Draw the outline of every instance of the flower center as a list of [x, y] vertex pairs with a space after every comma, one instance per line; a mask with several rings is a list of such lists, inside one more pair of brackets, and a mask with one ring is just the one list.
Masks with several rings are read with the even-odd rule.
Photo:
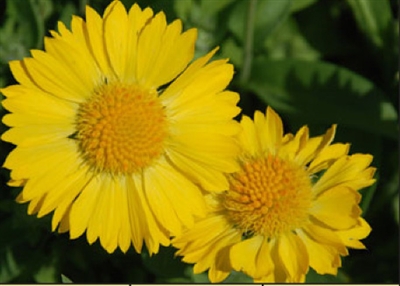
[[305, 170], [296, 164], [272, 155], [265, 156], [267, 157], [247, 161], [242, 164], [242, 170], [229, 177], [230, 183], [230, 188], [227, 192], [223, 194], [222, 201], [227, 213], [228, 217], [235, 226], [242, 231], [244, 235], [253, 234], [263, 235], [270, 238], [302, 226], [307, 221], [308, 215], [308, 210], [311, 204], [311, 182]]
[[158, 100], [157, 93], [145, 90], [135, 85], [125, 85], [118, 83], [114, 84], [106, 84], [99, 88], [91, 98], [80, 106], [77, 119], [77, 137], [80, 149], [85, 160], [97, 171], [115, 174], [126, 174], [133, 173], [151, 164], [151, 162], [162, 154], [164, 141], [167, 131], [165, 112], [162, 105]]

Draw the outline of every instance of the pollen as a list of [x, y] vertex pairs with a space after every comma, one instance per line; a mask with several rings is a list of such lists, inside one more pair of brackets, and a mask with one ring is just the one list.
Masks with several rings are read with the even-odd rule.
[[77, 131], [76, 135], [81, 153], [86, 162], [96, 171], [107, 172], [115, 175], [122, 174], [131, 174], [150, 165], [157, 158], [162, 154], [164, 141], [167, 135], [166, 117], [163, 107], [158, 99], [157, 92], [146, 90], [136, 85], [125, 85], [118, 83], [114, 84], [105, 84], [98, 89], [89, 100], [81, 104], [79, 110], [77, 118]]
[[222, 203], [226, 211], [228, 218], [235, 227], [241, 230], [244, 235], [263, 235], [269, 238], [273, 238], [285, 232], [292, 231], [301, 226], [308, 220], [308, 211], [310, 207], [312, 199], [311, 190], [311, 182], [309, 177], [304, 169], [296, 164], [273, 155], [267, 155], [266, 157], [248, 160], [242, 163], [242, 170], [229, 176], [230, 186], [229, 190], [222, 195]]

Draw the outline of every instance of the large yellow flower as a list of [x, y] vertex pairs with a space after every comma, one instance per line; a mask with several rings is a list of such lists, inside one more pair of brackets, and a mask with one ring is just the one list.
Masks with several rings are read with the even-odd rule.
[[370, 233], [370, 226], [360, 217], [361, 211], [358, 205], [360, 198], [359, 189], [374, 184], [373, 176], [375, 169], [369, 166], [373, 156], [361, 154], [348, 155], [349, 144], [330, 144], [333, 139], [336, 126], [332, 126], [323, 136], [309, 138], [309, 130], [305, 125], [295, 135], [289, 134], [283, 135], [282, 119], [269, 107], [265, 116], [257, 110], [254, 121], [244, 115], [241, 121], [243, 130], [239, 136], [243, 151], [238, 160], [241, 166], [241, 170], [228, 176], [230, 185], [226, 192], [207, 195], [209, 207], [209, 214], [180, 236], [173, 240], [173, 245], [179, 249], [177, 254], [183, 256], [183, 262], [195, 263], [194, 272], [199, 273], [209, 269], [209, 279], [213, 282], [219, 282], [226, 278], [231, 270], [241, 271], [254, 278], [255, 282], [303, 282], [310, 266], [319, 274], [336, 274], [341, 264], [341, 257], [348, 254], [348, 247], [361, 249], [365, 247], [359, 240], [364, 238]]
[[3, 122], [12, 128], [2, 135], [2, 139], [17, 145], [3, 165], [12, 171], [10, 185], [24, 187], [18, 198], [19, 202], [30, 202], [28, 212], [41, 217], [53, 211], [52, 230], [69, 231], [72, 239], [85, 233], [90, 244], [99, 238], [101, 245], [110, 253], [118, 247], [125, 253], [133, 242], [136, 251], [140, 252], [144, 241], [150, 253], [157, 253], [160, 245], [169, 245], [171, 235], [179, 234], [183, 226], [192, 227], [194, 218], [205, 214], [204, 200], [199, 186], [210, 191], [226, 190], [228, 183], [223, 172], [235, 172], [239, 167], [235, 159], [239, 150], [233, 135], [240, 131], [240, 124], [231, 119], [241, 111], [236, 105], [239, 99], [238, 94], [224, 90], [233, 76], [233, 67], [225, 60], [209, 61], [215, 51], [189, 64], [193, 57], [197, 32], [195, 28], [182, 33], [182, 21], [176, 20], [167, 26], [165, 14], [161, 12], [155, 15], [149, 7], [143, 10], [135, 4], [127, 12], [120, 1], [113, 1], [106, 9], [102, 18], [89, 6], [86, 10], [86, 21], [79, 17], [73, 17], [70, 31], [60, 22], [57, 32], [51, 31], [52, 37], [45, 38], [45, 51], [31, 50], [32, 57], [10, 63], [12, 73], [19, 83], [1, 90], [7, 98], [2, 103], [11, 113], [3, 117]]

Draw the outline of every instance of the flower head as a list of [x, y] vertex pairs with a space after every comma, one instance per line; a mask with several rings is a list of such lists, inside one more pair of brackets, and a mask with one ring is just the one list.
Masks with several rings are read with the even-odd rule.
[[361, 154], [348, 155], [349, 144], [332, 143], [336, 126], [332, 126], [324, 135], [310, 138], [308, 129], [305, 125], [295, 135], [289, 134], [283, 135], [282, 119], [269, 107], [265, 116], [259, 111], [255, 112], [254, 121], [244, 115], [241, 121], [242, 131], [238, 137], [243, 150], [237, 161], [241, 166], [239, 171], [228, 175], [229, 187], [225, 192], [207, 195], [209, 210], [208, 215], [200, 220], [195, 226], [173, 240], [173, 245], [179, 249], [177, 254], [183, 256], [183, 262], [195, 263], [194, 272], [199, 273], [209, 269], [209, 277], [212, 282], [219, 282], [226, 278], [232, 270], [241, 271], [254, 278], [255, 282], [303, 282], [310, 266], [319, 274], [336, 274], [341, 264], [341, 257], [348, 254], [347, 248], [365, 248], [359, 240], [364, 238], [370, 233], [370, 226], [360, 217], [361, 211], [358, 205], [361, 196], [357, 191], [374, 183], [373, 176], [375, 169], [369, 166], [373, 156]]
[[239, 124], [232, 119], [241, 111], [236, 105], [239, 99], [238, 94], [225, 90], [233, 75], [233, 67], [224, 60], [209, 61], [215, 50], [191, 63], [197, 34], [196, 28], [183, 32], [181, 21], [177, 20], [168, 25], [163, 11], [154, 16], [151, 8], [141, 9], [136, 3], [127, 11], [120, 1], [113, 1], [106, 9], [102, 17], [90, 7], [86, 7], [86, 21], [79, 17], [73, 17], [70, 31], [60, 22], [57, 32], [51, 30], [51, 37], [45, 38], [45, 51], [31, 50], [32, 57], [9, 63], [18, 84], [0, 90], [7, 97], [1, 104], [11, 112], [3, 117], [3, 122], [12, 128], [2, 135], [2, 139], [16, 145], [3, 165], [12, 171], [10, 185], [24, 187], [17, 201], [29, 202], [28, 213], [41, 217], [53, 211], [52, 229], [62, 232], [69, 231], [72, 239], [85, 233], [90, 244], [99, 238], [101, 245], [110, 253], [118, 247], [125, 253], [132, 243], [136, 251], [140, 252], [144, 241], [150, 253], [156, 253], [160, 245], [169, 245], [171, 235], [179, 234], [183, 227], [193, 226], [194, 218], [205, 215], [205, 205], [200, 186], [207, 191], [221, 191], [230, 185], [223, 172], [235, 172], [239, 167], [235, 159], [239, 149], [233, 136], [240, 130]]

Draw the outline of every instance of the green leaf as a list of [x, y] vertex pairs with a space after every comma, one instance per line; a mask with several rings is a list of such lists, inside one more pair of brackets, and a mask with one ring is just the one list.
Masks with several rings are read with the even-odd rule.
[[250, 90], [256, 93], [265, 103], [270, 105], [282, 113], [291, 116], [293, 120], [298, 120], [307, 123], [321, 123], [329, 125], [335, 123], [386, 136], [394, 139], [398, 137], [397, 111], [387, 99], [381, 90], [368, 80], [349, 70], [332, 64], [321, 62], [313, 62], [298, 60], [276, 60], [260, 59], [254, 63], [253, 76], [249, 84]]
[[385, 44], [386, 40], [386, 35], [385, 35], [392, 25], [392, 20], [390, 4], [388, 0], [382, 0], [378, 1], [374, 0], [349, 0], [347, 1], [351, 8], [356, 20], [359, 27], [375, 46], [381, 47]]
[[397, 224], [399, 224], [399, 214], [400, 216], [399, 211], [399, 194], [398, 192], [393, 201], [393, 206], [394, 218]]
[[78, 12], [75, 6], [71, 2], [67, 2], [63, 7], [59, 16], [59, 17], [58, 21], [63, 22], [66, 26], [66, 27], [70, 28], [70, 24], [72, 19], [72, 15], [74, 15], [78, 13]]
[[179, 18], [184, 21], [187, 21], [190, 15], [191, 9], [194, 4], [193, 1], [195, 0], [184, 0], [182, 1], [174, 1], [174, 10]]
[[73, 283], [71, 279], [66, 276], [62, 274], [61, 275], [61, 282], [63, 283], [70, 284], [68, 283]]
[[[200, 5], [202, 11], [207, 12], [207, 14], [212, 15], [210, 14], [215, 14], [219, 12], [224, 9], [232, 3], [236, 1], [237, 0], [217, 0], [219, 1], [211, 0], [201, 0]], [[181, 2], [179, 1], [174, 1], [177, 2]]]
[[20, 267], [18, 265], [10, 248], [6, 247], [8, 248], [2, 249], [0, 251], [0, 283], [9, 283], [16, 277], [21, 273]]
[[59, 281], [59, 274], [57, 269], [54, 264], [50, 263], [52, 264], [45, 264], [40, 267], [38, 271], [34, 274], [34, 278], [37, 283], [58, 283]]
[[[254, 30], [254, 48], [261, 46], [263, 42], [268, 36], [272, 32], [284, 21], [289, 14], [292, 0], [263, 0], [261, 1], [257, 1], [257, 10], [255, 15]], [[228, 27], [233, 34], [243, 43], [246, 39], [245, 32], [246, 23], [247, 19], [248, 1], [238, 1], [229, 17], [228, 23]]]
[[358, 30], [354, 29], [353, 20], [351, 17], [344, 18], [343, 7], [343, 1], [318, 1], [307, 8], [300, 11], [294, 15], [296, 22], [301, 33], [310, 45], [321, 53], [323, 57], [332, 59], [345, 58], [350, 57], [354, 58], [354, 54], [360, 54], [360, 46], [357, 35]]
[[297, 22], [293, 17], [289, 17], [281, 26], [272, 33], [265, 42], [264, 46], [269, 58], [272, 59], [295, 58], [309, 60], [313, 60], [318, 59], [320, 55], [308, 42], [300, 32]]
[[253, 278], [250, 277], [242, 272], [232, 271], [228, 277], [222, 282], [224, 283], [228, 283], [232, 284], [239, 283], [252, 283], [254, 282]]
[[191, 276], [194, 283], [208, 283], [209, 285], [210, 281], [208, 278], [208, 272], [204, 272], [199, 274], [193, 274], [192, 272], [192, 276]]
[[307, 274], [306, 277], [306, 283], [322, 283], [326, 284], [331, 283], [339, 284], [345, 283], [349, 283], [350, 279], [347, 276], [343, 271], [339, 269], [337, 274], [336, 276], [330, 275], [323, 275], [317, 274], [311, 267], [310, 270]]
[[42, 5], [45, 5], [44, 1], [34, 0], [14, 0], [7, 2], [7, 7], [9, 7], [10, 15], [13, 19], [18, 19], [18, 26], [21, 30], [20, 31], [24, 36], [25, 42], [29, 47], [34, 48], [41, 48], [44, 34], [44, 17], [48, 12], [48, 7], [44, 6], [46, 13], [42, 13]]
[[243, 54], [242, 47], [239, 46], [236, 41], [235, 41], [231, 38], [229, 38], [223, 42], [221, 46], [221, 53], [222, 57], [227, 58], [228, 58], [230, 63], [234, 65], [236, 69], [242, 67], [243, 63]]
[[304, 9], [310, 6], [319, 0], [296, 0], [292, 2], [291, 8], [291, 12], [296, 12]]

